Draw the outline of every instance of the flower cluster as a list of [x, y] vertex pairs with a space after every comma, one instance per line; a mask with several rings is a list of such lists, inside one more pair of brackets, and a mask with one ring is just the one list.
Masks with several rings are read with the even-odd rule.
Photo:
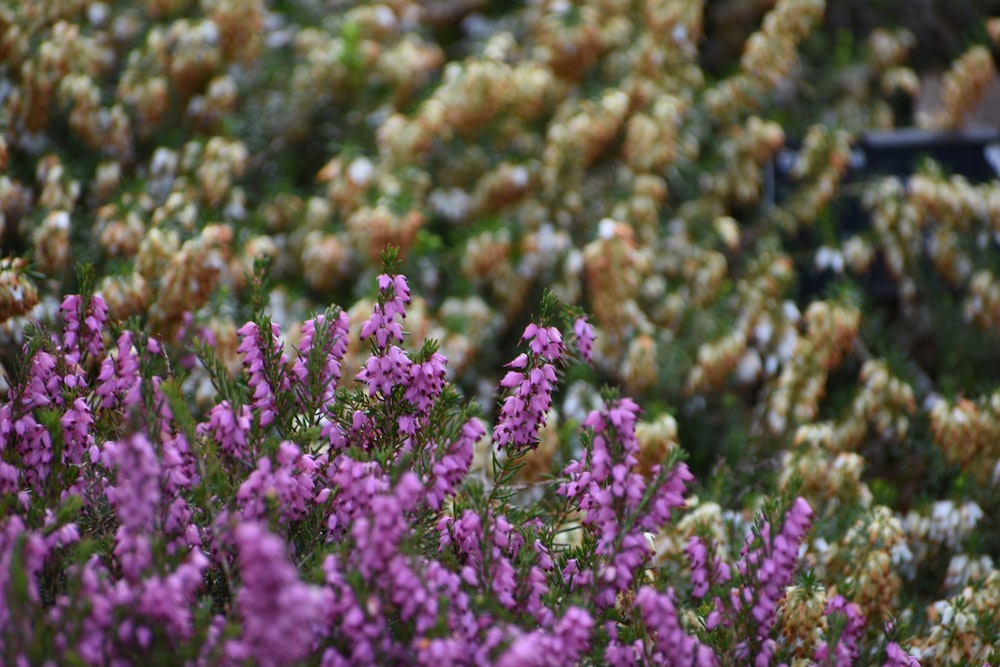
[[992, 177], [997, 153], [988, 136], [981, 173], [958, 159], [870, 179], [872, 130], [993, 126], [1000, 21], [924, 3], [896, 17], [885, 4], [840, 0], [575, 0], [342, 3], [157, 0], [136, 3], [49, 0], [0, 6], [0, 576], [0, 664], [659, 664], [932, 664], [996, 662], [996, 485], [1000, 477], [1000, 400], [993, 374], [1000, 309], [1000, 187]]

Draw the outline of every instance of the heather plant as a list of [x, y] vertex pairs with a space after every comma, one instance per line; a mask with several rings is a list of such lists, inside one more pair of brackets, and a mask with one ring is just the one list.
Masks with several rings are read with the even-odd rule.
[[[869, 3], [861, 15], [850, 0], [535, 0], [526, 3], [304, 0], [0, 1], [0, 564], [2, 663], [221, 663], [786, 664], [996, 664], [997, 434], [1000, 407], [994, 375], [1000, 296], [995, 250], [1000, 191], [995, 180], [975, 183], [927, 160], [911, 174], [865, 178], [860, 133], [916, 125], [950, 132], [994, 120], [1000, 19], [980, 20], [988, 2], [960, 2], [957, 12], [927, 3]], [[398, 247], [398, 265], [382, 265], [385, 247]]]
[[[546, 295], [538, 321], [524, 328], [523, 347], [497, 388], [501, 407], [491, 434], [473, 406], [446, 378], [447, 361], [430, 341], [417, 350], [406, 347], [405, 321], [411, 290], [388, 254], [370, 315], [360, 328], [370, 353], [352, 388], [337, 387], [349, 329], [346, 315], [335, 308], [304, 323], [299, 347], [287, 353], [278, 326], [260, 312], [240, 330], [242, 369], [232, 376], [205, 345], [198, 352], [218, 389], [217, 404], [196, 416], [183, 399], [170, 345], [108, 323], [101, 298], [91, 293], [64, 299], [62, 331], [30, 330], [20, 374], [13, 377], [2, 444], [6, 474], [0, 647], [8, 663], [341, 665], [356, 664], [770, 664], [794, 654], [778, 612], [800, 569], [815, 512], [801, 496], [769, 504], [748, 529], [732, 567], [707, 532], [689, 538], [684, 549], [686, 567], [656, 567], [655, 541], [674, 531], [693, 477], [676, 448], [643, 472], [637, 430], [640, 407], [609, 389], [566, 447], [564, 470], [526, 497], [516, 483], [518, 469], [538, 445], [560, 377], [572, 363], [585, 363], [594, 337], [585, 318]], [[856, 604], [837, 594], [823, 608], [827, 628], [811, 657], [834, 664], [852, 664], [864, 646], [865, 618]], [[478, 442], [488, 441], [495, 471], [491, 479], [468, 475]], [[901, 655], [897, 644], [884, 655], [889, 665]], [[579, 533], [573, 543], [559, 537], [568, 530]]]

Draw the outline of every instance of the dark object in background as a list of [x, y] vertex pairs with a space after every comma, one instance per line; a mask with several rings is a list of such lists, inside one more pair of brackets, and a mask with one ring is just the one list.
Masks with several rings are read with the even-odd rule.
[[[941, 132], [916, 129], [870, 132], [862, 135], [852, 148], [848, 171], [842, 183], [862, 182], [877, 176], [896, 176], [904, 180], [918, 169], [921, 162], [929, 158], [940, 164], [946, 173], [962, 175], [973, 183], [1000, 178], [1000, 130], [972, 130], [957, 132]], [[778, 152], [767, 177], [773, 202], [780, 203], [785, 195], [795, 184], [790, 175], [798, 153], [798, 147], [793, 145]]]
[[856, 147], [863, 153], [863, 174], [868, 175], [880, 174], [897, 176], [904, 178], [915, 171], [922, 159], [930, 158], [941, 165], [947, 173], [959, 174], [974, 182], [983, 182], [1000, 177], [1000, 130], [973, 130], [947, 133], [933, 132], [916, 129], [905, 130], [874, 132], [864, 134]]
[[[870, 132], [862, 135], [852, 147], [848, 170], [841, 182], [842, 191], [853, 193], [838, 199], [833, 209], [838, 237], [842, 239], [865, 230], [869, 225], [867, 213], [863, 209], [852, 185], [858, 186], [874, 178], [893, 175], [904, 181], [917, 170], [924, 159], [932, 159], [942, 167], [946, 174], [962, 175], [974, 184], [1000, 178], [1000, 130], [973, 130], [950, 132], [903, 129], [903, 130]], [[790, 174], [797, 158], [798, 147], [793, 145], [778, 153], [765, 174], [766, 200], [779, 205], [797, 184]], [[805, 261], [799, 260], [800, 298], [819, 297], [831, 276], [826, 272], [818, 272], [813, 265], [811, 256]], [[895, 283], [878, 262], [864, 282], [866, 292], [877, 299], [894, 299], [897, 295]], [[789, 243], [794, 254], [800, 249], [805, 253], [818, 247], [820, 243], [814, 230], [804, 229]]]

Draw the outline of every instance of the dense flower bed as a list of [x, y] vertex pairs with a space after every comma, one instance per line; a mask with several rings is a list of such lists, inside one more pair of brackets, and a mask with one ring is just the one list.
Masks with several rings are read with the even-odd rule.
[[[958, 129], [995, 80], [1000, 18], [968, 25], [930, 113], [914, 111], [923, 80], [908, 64], [923, 45], [907, 30], [885, 27], [857, 36], [817, 31], [831, 0], [691, 0], [372, 3], [244, 0], [53, 1], [0, 4], [0, 243], [0, 663], [14, 665], [109, 664], [1000, 665], [999, 554], [1000, 392], [995, 379], [1000, 303], [1000, 183], [972, 183], [929, 162], [912, 175], [844, 183], [858, 132], [913, 123], [936, 129]], [[799, 139], [790, 188], [776, 202], [767, 168], [790, 136]], [[838, 225], [855, 201], [867, 218]]]

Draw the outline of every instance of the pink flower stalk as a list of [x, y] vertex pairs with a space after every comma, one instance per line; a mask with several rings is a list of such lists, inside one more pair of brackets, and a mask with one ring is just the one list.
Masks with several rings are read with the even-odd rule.
[[267, 517], [267, 502], [270, 497], [276, 500], [282, 521], [290, 522], [302, 518], [309, 510], [315, 495], [315, 477], [318, 467], [312, 456], [302, 454], [300, 449], [293, 443], [285, 441], [279, 445], [276, 457], [277, 468], [266, 455], [258, 461], [257, 467], [240, 486], [236, 496], [243, 520], [257, 520]]
[[377, 651], [388, 632], [386, 619], [373, 604], [365, 604], [344, 577], [339, 557], [328, 554], [323, 563], [325, 582], [324, 589], [329, 597], [325, 615], [323, 619], [327, 627], [336, 628], [337, 637], [341, 639], [342, 648], [330, 646], [323, 653], [320, 667], [349, 667], [353, 665], [377, 665]]
[[[31, 359], [26, 385], [18, 397], [20, 405], [25, 412], [35, 408], [62, 404], [62, 389], [66, 378], [61, 376], [56, 372], [57, 360], [55, 356], [43, 350], [39, 350]], [[78, 384], [74, 378], [74, 384]]]
[[100, 400], [101, 409], [123, 410], [139, 402], [139, 361], [133, 350], [133, 333], [125, 330], [117, 340], [117, 357], [106, 356], [101, 363], [95, 394]]
[[20, 456], [20, 469], [25, 481], [36, 492], [41, 491], [49, 476], [53, 452], [51, 437], [46, 428], [36, 421], [32, 413], [27, 413], [12, 422], [12, 438], [16, 444], [16, 450]]
[[239, 524], [235, 532], [240, 576], [242, 585], [236, 596], [235, 609], [243, 623], [241, 636], [226, 643], [227, 658], [241, 662], [252, 659], [259, 667], [280, 667], [294, 664], [309, 655], [322, 625], [322, 618], [329, 603], [329, 596], [322, 588], [306, 584], [299, 579], [295, 566], [286, 557], [284, 540], [270, 533], [260, 524], [253, 522]]
[[80, 360], [80, 345], [89, 354], [96, 358], [103, 352], [103, 327], [108, 317], [108, 307], [101, 296], [96, 294], [91, 297], [87, 310], [83, 313], [83, 301], [79, 295], [70, 295], [65, 297], [60, 308], [64, 318], [62, 345], [72, 365]]
[[161, 628], [175, 641], [185, 641], [193, 635], [193, 605], [197, 593], [203, 586], [203, 575], [209, 564], [209, 559], [200, 550], [196, 549], [190, 552], [184, 562], [179, 565], [176, 570], [164, 576], [156, 575], [147, 578], [142, 581], [136, 607], [139, 616], [145, 618], [154, 627]]
[[383, 350], [389, 346], [390, 341], [397, 343], [402, 343], [404, 339], [402, 325], [396, 318], [405, 319], [406, 313], [406, 306], [410, 301], [410, 292], [405, 276], [382, 274], [378, 276], [379, 296], [379, 302], [374, 306], [371, 317], [362, 324], [360, 333], [362, 341], [373, 337], [376, 349]]
[[825, 642], [819, 646], [816, 652], [816, 660], [835, 667], [849, 667], [855, 663], [859, 656], [858, 644], [861, 639], [865, 625], [865, 618], [856, 604], [850, 602], [840, 595], [836, 595], [828, 601], [824, 614], [830, 619], [836, 615], [844, 617], [844, 625], [842, 633], [832, 648]]
[[[329, 405], [333, 400], [336, 388], [341, 376], [341, 364], [348, 347], [349, 317], [346, 312], [341, 311], [334, 322], [329, 324], [323, 351], [324, 362], [320, 377], [316, 378], [316, 384], [322, 387], [321, 405]], [[292, 367], [291, 373], [299, 390], [298, 401], [301, 407], [305, 405], [308, 398], [305, 393], [311, 386], [308, 369], [308, 361], [311, 355], [317, 325], [321, 326], [326, 322], [323, 314], [303, 323], [302, 332], [298, 353]]]
[[563, 616], [548, 627], [517, 635], [502, 654], [493, 663], [495, 667], [553, 667], [578, 665], [589, 647], [589, 642], [593, 629], [594, 621], [586, 611], [577, 607], [570, 607]]
[[526, 327], [521, 340], [528, 343], [529, 349], [534, 355], [550, 362], [559, 362], [564, 352], [561, 333], [557, 327], [544, 327], [531, 323]]
[[240, 406], [238, 412], [234, 410], [228, 401], [223, 401], [210, 409], [208, 422], [199, 424], [197, 431], [200, 435], [210, 435], [223, 454], [243, 461], [251, 455], [247, 450], [247, 438], [252, 426], [252, 414], [249, 406]]
[[[683, 494], [686, 484], [694, 478], [683, 464], [655, 477], [657, 487], [646, 504], [640, 507], [647, 491], [647, 483], [638, 470], [638, 445], [635, 434], [635, 424], [640, 407], [631, 399], [623, 398], [589, 414], [583, 425], [593, 429], [592, 445], [579, 462], [571, 462], [563, 471], [570, 480], [560, 485], [557, 493], [578, 501], [579, 508], [586, 513], [582, 524], [593, 527], [598, 535], [596, 553], [603, 558], [597, 574], [595, 600], [602, 607], [612, 606], [618, 594], [630, 587], [651, 554], [643, 532], [661, 528], [669, 519], [673, 509], [684, 506]], [[634, 517], [627, 533], [622, 534], [622, 516]], [[573, 581], [583, 585], [590, 583], [586, 577], [575, 576]]]
[[[268, 377], [269, 369], [265, 368], [264, 340], [257, 324], [248, 322], [237, 330], [241, 340], [237, 351], [243, 358], [243, 365], [247, 374], [249, 387], [252, 391], [252, 407], [260, 411], [259, 422], [262, 428], [269, 426], [275, 419], [277, 407], [275, 391], [287, 391], [290, 385], [288, 379], [283, 373], [279, 387], [273, 387]], [[273, 324], [269, 344], [274, 353], [281, 349], [280, 330], [277, 324]]]
[[[0, 520], [0, 652], [8, 653], [10, 649], [4, 642], [6, 636], [23, 637], [24, 643], [29, 643], [34, 636], [27, 618], [19, 619], [16, 609], [12, 609], [6, 598], [10, 596], [12, 565], [19, 539], [27, 530], [21, 517], [15, 514]], [[25, 559], [27, 542], [25, 542], [19, 555], [29, 572], [28, 583], [28, 595], [30, 600], [37, 601], [38, 593], [35, 575], [43, 568], [45, 554], [39, 554], [36, 548], [30, 559]], [[17, 631], [11, 632], [16, 627]]]
[[[752, 603], [750, 614], [755, 623], [757, 642], [762, 652], [752, 658], [756, 661], [769, 651], [770, 642], [769, 635], [774, 624], [777, 604], [784, 595], [785, 588], [791, 583], [797, 564], [799, 547], [809, 529], [814, 513], [806, 500], [798, 497], [786, 515], [781, 531], [772, 541], [770, 523], [762, 522], [759, 538], [752, 533], [748, 534], [737, 568], [744, 581], [750, 583], [741, 588], [732, 589], [730, 598], [734, 612], [739, 613], [745, 605]], [[741, 645], [748, 653], [749, 645], [745, 642]]]
[[391, 395], [393, 389], [398, 386], [405, 386], [409, 378], [409, 373], [412, 362], [407, 355], [400, 347], [394, 345], [384, 350], [383, 354], [370, 356], [364, 367], [356, 376], [356, 380], [365, 383], [368, 387], [369, 395], [373, 397], [380, 393], [385, 397]]
[[121, 523], [116, 536], [117, 545], [114, 550], [126, 579], [132, 582], [138, 581], [141, 573], [153, 565], [150, 537], [155, 529], [156, 512], [161, 496], [159, 478], [161, 467], [155, 452], [147, 437], [140, 433], [124, 441], [105, 443], [105, 449], [110, 459], [118, 469], [117, 485], [107, 488], [106, 494], [116, 511]]
[[707, 594], [711, 585], [728, 581], [730, 577], [729, 566], [716, 556], [713, 561], [711, 569], [708, 565], [708, 548], [701, 537], [693, 536], [688, 540], [685, 550], [690, 564], [693, 589], [692, 594], [696, 599], [701, 599]]
[[334, 457], [325, 471], [326, 480], [331, 491], [329, 495], [331, 510], [327, 520], [327, 526], [330, 533], [330, 539], [340, 539], [347, 533], [356, 519], [368, 514], [375, 497], [387, 493], [390, 488], [389, 478], [381, 470], [375, 461], [358, 461], [344, 454]]
[[919, 661], [914, 657], [905, 652], [897, 642], [890, 642], [886, 647], [886, 660], [883, 664], [883, 667], [920, 667]]
[[432, 509], [439, 510], [447, 497], [451, 495], [467, 474], [472, 463], [475, 443], [485, 435], [485, 430], [480, 421], [476, 419], [470, 419], [462, 426], [459, 436], [439, 459], [432, 464], [432, 476], [425, 484], [427, 491], [427, 501]]
[[562, 360], [564, 348], [560, 331], [554, 327], [541, 327], [531, 322], [526, 328], [521, 340], [527, 343], [532, 356], [521, 354], [506, 366], [510, 369], [501, 381], [500, 386], [507, 391], [497, 422], [493, 430], [493, 442], [498, 447], [509, 446], [517, 451], [537, 444], [539, 429], [546, 424], [548, 412], [552, 404], [552, 394], [557, 383], [556, 364]]
[[643, 586], [636, 595], [635, 604], [642, 616], [643, 622], [651, 637], [654, 649], [650, 664], [662, 664], [691, 665], [698, 667], [715, 667], [718, 663], [712, 650], [684, 631], [679, 621], [671, 590], [661, 593], [648, 586]]
[[91, 432], [94, 422], [89, 406], [83, 398], [79, 397], [75, 399], [60, 419], [65, 447], [63, 457], [65, 462], [79, 465], [83, 460], [85, 455], [95, 443], [94, 437]]
[[592, 349], [595, 336], [593, 328], [585, 316], [580, 316], [574, 322], [574, 333], [576, 337], [576, 342], [577, 348], [583, 358], [588, 364], [592, 364]]
[[397, 554], [399, 546], [409, 529], [408, 512], [415, 508], [424, 488], [414, 473], [408, 471], [404, 473], [391, 491], [373, 498], [370, 505], [370, 513], [356, 518], [350, 530], [356, 546], [353, 555], [356, 560], [355, 566], [366, 579], [371, 580], [376, 574], [383, 573], [392, 557]]
[[509, 446], [518, 450], [537, 444], [539, 429], [545, 425], [552, 402], [552, 394], [557, 380], [555, 367], [548, 363], [529, 369], [524, 354], [508, 364], [508, 368], [521, 369], [525, 372], [509, 371], [501, 382], [501, 386], [510, 392], [503, 403], [498, 421], [494, 428], [493, 439], [497, 447]]
[[426, 416], [442, 393], [446, 385], [447, 359], [440, 352], [433, 352], [427, 360], [421, 363], [412, 363], [409, 367], [409, 377], [405, 383], [406, 388], [404, 399], [413, 407], [415, 414], [421, 417]]
[[470, 586], [477, 586], [479, 582], [479, 575], [478, 571], [483, 561], [482, 548], [483, 529], [480, 515], [471, 509], [466, 509], [458, 519], [451, 516], [443, 516], [437, 526], [439, 536], [439, 552], [450, 547], [458, 559], [465, 564], [462, 569], [463, 578]]

